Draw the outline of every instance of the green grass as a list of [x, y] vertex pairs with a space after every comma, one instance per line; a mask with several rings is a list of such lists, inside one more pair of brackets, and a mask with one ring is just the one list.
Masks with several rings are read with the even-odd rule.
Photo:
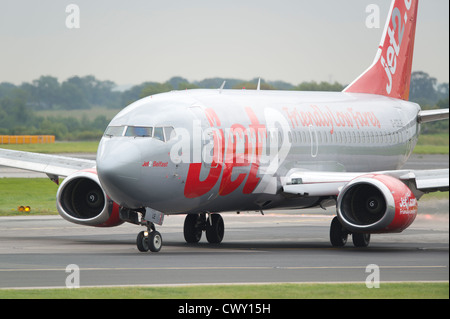
[[7, 145], [0, 145], [0, 148], [15, 150], [31, 152], [50, 154], [67, 153], [96, 153], [100, 141], [81, 141], [79, 142], [58, 142], [51, 144], [37, 144]]
[[[42, 215], [57, 214], [56, 205], [56, 192], [58, 187], [56, 184], [45, 178], [0, 178], [0, 216], [13, 216], [33, 214], [34, 215]], [[20, 213], [16, 210], [20, 206], [30, 206], [32, 210], [31, 213]]]
[[448, 191], [446, 192], [436, 192], [425, 194], [423, 196], [420, 200], [420, 201], [439, 200], [449, 200], [449, 193]]
[[435, 146], [437, 145], [417, 145], [414, 150], [414, 154], [441, 154], [445, 155], [446, 153], [448, 156], [449, 152], [449, 146], [447, 145]]
[[418, 143], [414, 150], [414, 154], [449, 154], [449, 134], [437, 134], [433, 135], [423, 135], [419, 136]]
[[340, 283], [338, 284], [275, 284], [253, 285], [222, 285], [178, 287], [133, 287], [99, 288], [59, 289], [0, 290], [0, 299], [13, 299], [17, 298], [26, 299], [38, 298], [43, 299], [150, 299], [449, 299], [449, 283], [381, 283], [378, 289], [368, 289], [364, 283]]

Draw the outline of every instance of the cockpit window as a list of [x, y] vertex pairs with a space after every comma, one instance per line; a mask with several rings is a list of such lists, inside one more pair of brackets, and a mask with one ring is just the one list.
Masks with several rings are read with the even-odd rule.
[[125, 136], [138, 137], [152, 137], [153, 129], [152, 127], [131, 126], [130, 126], [128, 126], [126, 132], [125, 131]]
[[174, 128], [172, 127], [164, 127], [165, 138], [166, 142], [170, 140], [176, 136], [176, 133]]
[[165, 141], [164, 136], [163, 127], [156, 127], [154, 133], [154, 138], [157, 139], [158, 139], [164, 142]]
[[112, 137], [115, 136], [123, 136], [123, 131], [124, 133], [125, 126], [108, 126], [104, 134], [106, 136]]

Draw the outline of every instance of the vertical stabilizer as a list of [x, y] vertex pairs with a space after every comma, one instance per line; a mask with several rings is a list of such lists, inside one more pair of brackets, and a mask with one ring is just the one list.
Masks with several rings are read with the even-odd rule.
[[373, 64], [360, 76], [345, 89], [344, 92], [377, 94], [391, 97], [399, 99], [408, 100], [409, 94], [415, 35], [418, 5], [418, 0], [394, 0], [391, 6], [384, 33]]

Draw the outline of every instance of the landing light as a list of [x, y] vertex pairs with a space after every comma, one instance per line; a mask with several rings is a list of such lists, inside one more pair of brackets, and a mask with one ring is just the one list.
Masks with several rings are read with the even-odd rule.
[[28, 213], [31, 211], [31, 207], [29, 206], [19, 206], [18, 209], [19, 212], [23, 212]]

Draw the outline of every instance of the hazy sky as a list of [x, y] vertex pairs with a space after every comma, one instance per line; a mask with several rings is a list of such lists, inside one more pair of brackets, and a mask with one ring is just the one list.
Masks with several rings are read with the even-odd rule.
[[[134, 0], [130, 1], [108, 0], [0, 0], [0, 82], [22, 83], [31, 81], [43, 75], [53, 75], [62, 81], [73, 75], [83, 76], [91, 74], [101, 80], [111, 80], [120, 85], [141, 83], [145, 81], [163, 82], [174, 76], [182, 76], [192, 81], [212, 77], [229, 77], [245, 79], [260, 77], [269, 80], [281, 80], [296, 84], [306, 81], [336, 81], [348, 84], [370, 65], [375, 55], [381, 37], [391, 0], [186, 0]], [[422, 70], [437, 78], [439, 82], [449, 82], [449, 0], [420, 0], [413, 70]], [[80, 10], [80, 29], [66, 28], [66, 6], [72, 3], [78, 5]], [[380, 29], [366, 28], [366, 7], [370, 4], [377, 4], [380, 9]]]

